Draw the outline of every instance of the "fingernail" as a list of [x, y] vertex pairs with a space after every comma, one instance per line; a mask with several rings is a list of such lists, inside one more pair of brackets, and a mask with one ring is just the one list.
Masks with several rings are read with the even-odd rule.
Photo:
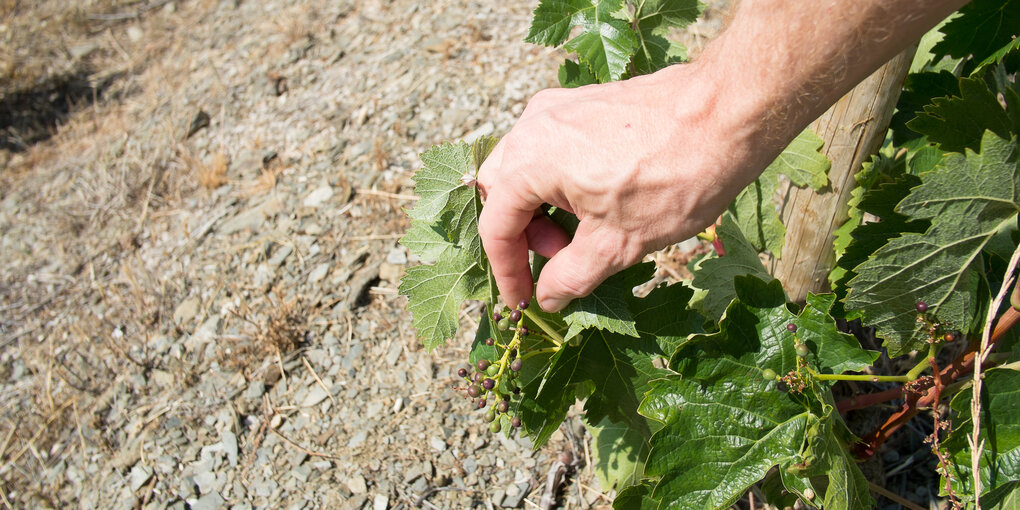
[[540, 301], [541, 308], [547, 312], [553, 313], [558, 312], [564, 308], [568, 305], [570, 301], [569, 299], [555, 298], [547, 298]]

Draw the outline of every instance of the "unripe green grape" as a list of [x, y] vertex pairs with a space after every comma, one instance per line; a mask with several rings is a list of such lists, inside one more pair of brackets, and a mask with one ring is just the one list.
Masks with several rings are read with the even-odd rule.
[[767, 368], [762, 371], [762, 377], [766, 380], [773, 380], [777, 377], [777, 373], [773, 370]]
[[495, 376], [499, 371], [499, 367], [496, 365], [490, 365], [486, 370], [486, 374], [490, 376]]
[[497, 328], [501, 331], [507, 331], [509, 328], [510, 322], [507, 318], [503, 318], [497, 322]]
[[496, 410], [490, 408], [486, 413], [485, 418], [487, 422], [491, 422], [495, 419], [496, 415]]
[[805, 344], [801, 343], [796, 345], [795, 350], [797, 356], [803, 358], [807, 356], [810, 352], [808, 348]]
[[501, 429], [501, 425], [499, 421], [494, 421], [489, 425], [489, 429], [491, 433], [499, 433]]

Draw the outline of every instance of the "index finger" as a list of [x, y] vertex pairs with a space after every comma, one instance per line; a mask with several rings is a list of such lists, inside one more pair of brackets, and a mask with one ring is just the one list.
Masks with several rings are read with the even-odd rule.
[[514, 173], [505, 168], [503, 162], [503, 142], [500, 142], [483, 164], [479, 171], [479, 183], [484, 187], [487, 197], [479, 218], [478, 230], [498, 288], [506, 303], [512, 307], [522, 300], [531, 300], [533, 285], [528, 256], [528, 246], [525, 230], [533, 218], [534, 212], [542, 203], [531, 193], [523, 192], [511, 183], [520, 181], [504, 178]]

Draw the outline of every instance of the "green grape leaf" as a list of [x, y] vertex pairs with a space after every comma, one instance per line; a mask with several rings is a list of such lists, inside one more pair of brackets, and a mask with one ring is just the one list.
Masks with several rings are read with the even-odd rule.
[[809, 186], [819, 191], [827, 185], [827, 174], [831, 165], [827, 158], [819, 152], [823, 144], [822, 140], [808, 129], [799, 134], [753, 183], [743, 190], [729, 207], [745, 236], [759, 251], [768, 251], [780, 258], [786, 232], [777, 212], [774, 197], [779, 185], [779, 175], [786, 175], [792, 184], [799, 187]]
[[958, 11], [961, 15], [951, 20], [942, 27], [943, 39], [931, 49], [936, 61], [947, 55], [958, 58], [973, 56], [975, 61], [982, 61], [1010, 42], [1020, 29], [1020, 0], [973, 0]]
[[[484, 255], [477, 229], [478, 218], [482, 202], [476, 189], [465, 185], [462, 179], [466, 176], [475, 177], [479, 165], [474, 156], [478, 150], [465, 143], [461, 142], [456, 144], [445, 144], [433, 147], [420, 156], [425, 166], [413, 176], [415, 183], [414, 192], [420, 199], [408, 212], [409, 218], [431, 224], [443, 232], [449, 242], [463, 248], [480, 264], [484, 264]], [[486, 145], [490, 139], [480, 139], [476, 144]]]
[[630, 58], [637, 46], [637, 39], [632, 28], [623, 20], [612, 16], [622, 8], [622, 0], [542, 0], [534, 12], [532, 23], [525, 41], [548, 46], [558, 46], [565, 41], [574, 27], [580, 27], [580, 33], [565, 44], [564, 50], [577, 53], [580, 61], [588, 66], [595, 77], [601, 82], [617, 81], [625, 74]]
[[573, 300], [562, 312], [565, 321], [570, 327], [564, 339], [571, 339], [587, 328], [595, 328], [634, 337], [639, 337], [634, 320], [628, 305], [628, 298], [633, 295], [633, 287], [651, 279], [654, 272], [654, 263], [645, 263], [636, 265], [610, 277], [587, 296]]
[[[833, 289], [839, 298], [844, 300], [849, 290], [849, 283], [856, 274], [855, 268], [864, 262], [891, 239], [907, 232], [922, 233], [931, 225], [927, 220], [912, 220], [894, 210], [894, 206], [909, 194], [910, 190], [921, 183], [921, 179], [910, 173], [906, 173], [909, 165], [902, 159], [884, 159], [882, 164], [877, 167], [871, 183], [853, 190], [851, 219], [855, 216], [862, 218], [865, 213], [873, 215], [880, 220], [856, 225], [845, 234], [849, 239], [849, 243], [836, 261], [836, 266], [840, 270], [839, 277], [833, 280]], [[846, 311], [840, 310], [837, 314], [843, 316]]]
[[798, 327], [798, 336], [817, 358], [817, 363], [836, 374], [848, 371], [861, 371], [873, 364], [880, 354], [876, 351], [864, 350], [854, 336], [837, 331], [830, 314], [837, 297], [833, 294], [816, 295], [808, 293], [805, 308], [794, 322]]
[[[550, 410], [566, 404], [560, 411], [544, 417], [540, 433], [535, 439], [537, 445], [544, 442], [560, 423], [573, 400], [564, 403], [561, 396], [567, 388], [582, 383], [593, 388], [593, 393], [588, 396], [585, 407], [587, 420], [596, 422], [606, 417], [615, 422], [624, 424], [645, 435], [650, 435], [647, 423], [637, 412], [637, 407], [649, 381], [659, 376], [662, 371], [653, 366], [653, 358], [664, 356], [654, 339], [646, 338], [637, 339], [599, 330], [586, 330], [574, 340], [563, 344], [550, 359], [550, 365], [543, 379], [534, 392], [526, 387], [526, 392], [543, 405], [543, 409]], [[556, 425], [550, 431], [548, 425], [554, 421]], [[526, 416], [523, 420], [530, 425], [531, 420]]]
[[718, 323], [726, 308], [735, 296], [734, 277], [749, 274], [767, 280], [772, 278], [765, 269], [758, 255], [758, 251], [746, 240], [730, 214], [724, 214], [722, 222], [716, 229], [716, 234], [722, 241], [727, 253], [722, 257], [705, 259], [694, 269], [692, 286], [706, 292], [695, 306], [710, 320]]
[[613, 502], [613, 506], [614, 510], [657, 510], [659, 506], [659, 502], [651, 498], [651, 494], [655, 484], [646, 480], [639, 484], [630, 486], [618, 493]]
[[704, 332], [702, 326], [705, 320], [704, 316], [693, 309], [682, 306], [690, 301], [695, 291], [681, 284], [675, 284], [670, 286], [658, 287], [644, 298], [630, 297], [637, 330], [644, 337], [654, 338], [663, 353], [670, 355], [690, 335]]
[[616, 423], [604, 418], [595, 425], [585, 423], [592, 437], [592, 450], [595, 471], [603, 491], [622, 490], [626, 487], [639, 483], [644, 473], [644, 465], [649, 450], [648, 437], [624, 424]]
[[816, 392], [815, 398], [776, 391], [776, 381], [763, 378], [765, 368], [783, 375], [797, 368], [793, 336], [786, 327], [790, 322], [801, 323], [803, 328], [821, 328], [815, 338], [822, 353], [839, 334], [833, 320], [822, 321], [809, 311], [795, 317], [787, 307], [781, 284], [774, 280], [768, 283], [748, 275], [735, 278], [737, 297], [727, 309], [717, 333], [696, 335], [680, 347], [669, 362], [676, 374], [654, 381], [640, 408], [642, 414], [661, 423], [664, 427], [653, 435], [645, 475], [660, 477], [651, 497], [661, 502], [660, 508], [727, 508], [774, 466], [782, 470], [798, 470], [806, 476], [827, 478], [826, 508], [864, 508], [871, 500], [858, 482], [863, 479], [844, 448], [849, 437], [831, 405], [831, 394], [822, 386], [809, 386], [807, 391]]
[[898, 356], [923, 346], [922, 323], [917, 322], [914, 304], [921, 300], [929, 304], [929, 312], [943, 322], [967, 332], [976, 306], [976, 291], [981, 273], [981, 251], [1003, 225], [1015, 223], [1020, 204], [1020, 182], [1016, 138], [1007, 141], [988, 131], [981, 144], [981, 153], [948, 154], [935, 170], [922, 175], [922, 184], [913, 190], [896, 208], [899, 213], [912, 219], [931, 220], [931, 227], [922, 234], [907, 233], [893, 239], [854, 269], [856, 276], [848, 283], [849, 291], [845, 303], [847, 309], [861, 309], [865, 323], [875, 326], [891, 356]]
[[647, 0], [638, 4], [634, 13], [638, 46], [633, 59], [633, 65], [637, 74], [649, 74], [686, 58], [686, 49], [679, 43], [669, 39], [670, 32], [694, 22], [700, 14], [704, 6], [696, 0]]
[[566, 88], [575, 88], [587, 85], [599, 83], [597, 78], [593, 75], [588, 67], [568, 59], [564, 61], [559, 70], [558, 77], [561, 87]]
[[1008, 138], [1011, 132], [1017, 132], [1019, 126], [1014, 125], [1009, 116], [985, 81], [979, 78], [964, 78], [959, 81], [960, 95], [956, 96], [933, 98], [932, 103], [923, 107], [923, 111], [917, 113], [915, 118], [906, 123], [907, 128], [926, 136], [930, 140], [939, 144], [944, 151], [961, 152], [966, 148], [978, 151], [986, 129], [1004, 138]]
[[890, 129], [893, 135], [893, 145], [901, 146], [912, 140], [922, 138], [921, 134], [907, 127], [907, 123], [924, 111], [924, 107], [930, 105], [933, 99], [960, 95], [960, 88], [959, 79], [949, 71], [931, 72], [912, 73], [906, 77], [901, 94], [896, 105], [896, 110], [890, 121]]
[[980, 501], [983, 508], [990, 510], [1015, 510], [1020, 507], [1020, 481], [1015, 481], [1000, 485], [995, 489], [986, 493], [982, 496]]
[[458, 314], [463, 301], [473, 299], [486, 299], [488, 295], [488, 281], [487, 274], [471, 256], [465, 252], [457, 251], [446, 255], [433, 265], [422, 265], [408, 268], [398, 288], [400, 295], [408, 296], [408, 309], [412, 315], [412, 323], [428, 352], [455, 336], [459, 325]]
[[410, 228], [400, 240], [400, 244], [406, 247], [409, 251], [425, 261], [435, 261], [440, 259], [442, 255], [447, 249], [456, 248], [454, 244], [449, 241], [440, 227], [421, 220], [412, 220]]
[[[979, 463], [982, 483], [982, 506], [988, 508], [994, 502], [986, 501], [985, 495], [991, 495], [996, 499], [1012, 498], [1016, 502], [1016, 485], [1020, 478], [1020, 371], [1003, 368], [987, 370], [984, 376], [981, 403], [981, 435], [984, 445]], [[943, 445], [951, 461], [952, 487], [957, 494], [973, 494], [973, 473], [971, 469], [971, 449], [967, 440], [974, 429], [970, 409], [973, 392], [968, 388], [954, 395], [951, 406], [956, 413], [952, 432]], [[945, 487], [944, 477], [939, 487]]]
[[[587, 421], [597, 423], [604, 418], [623, 425], [647, 437], [651, 434], [650, 423], [636, 412], [650, 381], [665, 373], [654, 364], [656, 359], [668, 356], [662, 347], [671, 348], [690, 333], [700, 332], [701, 319], [699, 314], [684, 307], [692, 292], [681, 286], [655, 288], [646, 298], [634, 297], [629, 291], [627, 301], [635, 318], [635, 328], [640, 334], [640, 339], [598, 329], [586, 329], [562, 346], [549, 359], [543, 376], [530, 382], [521, 393], [529, 397], [521, 404], [522, 419], [528, 432], [533, 436], [536, 446], [542, 445], [559, 426], [575, 399], [587, 397], [585, 409]], [[645, 274], [642, 268], [631, 275]]]

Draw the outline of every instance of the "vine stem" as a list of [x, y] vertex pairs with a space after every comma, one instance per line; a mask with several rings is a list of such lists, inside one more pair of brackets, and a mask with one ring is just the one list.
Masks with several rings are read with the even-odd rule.
[[[855, 445], [853, 449], [856, 457], [863, 460], [870, 458], [887, 439], [904, 425], [923, 408], [929, 407], [934, 403], [935, 393], [932, 382], [921, 379], [922, 384], [915, 385], [912, 392], [904, 392], [903, 388], [897, 389], [906, 395], [906, 403], [873, 432], [862, 438], [862, 442]], [[936, 375], [943, 386], [963, 376], [972, 372], [976, 354], [980, 346], [980, 342], [972, 342], [961, 355]], [[998, 320], [989, 341], [989, 349], [1001, 340], [1010, 329], [1020, 322], [1020, 312], [1009, 306]]]
[[996, 297], [988, 311], [979, 349], [976, 355], [977, 360], [974, 364], [973, 373], [973, 393], [971, 405], [972, 431], [971, 435], [968, 439], [971, 447], [971, 467], [973, 475], [974, 503], [976, 510], [981, 510], [979, 497], [981, 493], [980, 458], [984, 444], [980, 439], [980, 415], [981, 407], [980, 398], [982, 386], [981, 369], [991, 351], [990, 340], [990, 333], [998, 311], [1007, 293], [1012, 286], [1015, 273], [1020, 256], [1020, 245], [1018, 245], [1012, 256], [1002, 284]]
[[553, 328], [546, 322], [539, 317], [534, 313], [526, 309], [523, 314], [533, 321], [545, 334], [549, 336], [549, 340], [558, 347], [561, 346], [564, 341], [563, 337]]
[[901, 376], [879, 375], [873, 375], [863, 374], [859, 375], [851, 374], [822, 374], [809, 369], [812, 377], [818, 380], [854, 381], [889, 382], [909, 382], [912, 380], [906, 375]]

